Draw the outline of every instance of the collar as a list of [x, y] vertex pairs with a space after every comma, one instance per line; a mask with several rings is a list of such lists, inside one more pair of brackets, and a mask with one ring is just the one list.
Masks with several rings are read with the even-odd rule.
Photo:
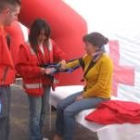
[[98, 51], [93, 54], [92, 55], [93, 62], [95, 62], [102, 56], [103, 52], [104, 51]]

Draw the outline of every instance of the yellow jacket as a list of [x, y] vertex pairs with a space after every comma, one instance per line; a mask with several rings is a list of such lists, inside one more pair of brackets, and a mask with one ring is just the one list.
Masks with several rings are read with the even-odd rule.
[[[83, 92], [83, 97], [86, 98], [94, 97], [109, 98], [111, 97], [112, 81], [113, 69], [113, 65], [112, 61], [108, 55], [104, 54], [101, 57], [90, 70], [89, 70], [84, 78], [84, 79], [86, 82], [85, 90]], [[92, 59], [93, 58], [89, 55], [85, 55], [82, 59], [83, 59], [85, 65], [84, 69], [84, 73], [85, 72], [89, 65]], [[75, 60], [66, 64], [66, 68], [71, 68], [79, 64], [79, 59]]]

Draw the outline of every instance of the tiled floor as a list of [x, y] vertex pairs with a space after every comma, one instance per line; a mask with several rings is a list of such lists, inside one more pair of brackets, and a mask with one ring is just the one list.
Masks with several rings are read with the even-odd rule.
[[[29, 135], [28, 126], [28, 120], [29, 116], [28, 103], [27, 97], [26, 95], [21, 88], [17, 86], [13, 86], [12, 89], [12, 95], [11, 112], [11, 133], [10, 140], [28, 140], [28, 133]], [[98, 140], [96, 133], [91, 132], [83, 127], [77, 124], [75, 135], [75, 140]], [[50, 138], [48, 139], [52, 140], [54, 133], [54, 129], [55, 115], [55, 111], [53, 111], [51, 115], [52, 123], [51, 128], [51, 132], [50, 130], [48, 126], [49, 126], [49, 120], [47, 116], [46, 120], [43, 131], [44, 136]]]

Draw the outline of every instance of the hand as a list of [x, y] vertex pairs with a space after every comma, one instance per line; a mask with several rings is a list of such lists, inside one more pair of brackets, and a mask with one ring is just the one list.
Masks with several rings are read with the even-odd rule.
[[84, 96], [80, 95], [76, 97], [75, 101], [79, 101], [83, 99], [83, 97]]
[[47, 75], [52, 74], [53, 74], [56, 69], [54, 68], [46, 68], [45, 70], [45, 74], [49, 74]]
[[45, 68], [39, 68], [41, 69], [41, 73], [44, 74], [45, 72]]
[[61, 65], [60, 70], [65, 70], [66, 68], [66, 60], [62, 59], [64, 60], [62, 60], [58, 63]]

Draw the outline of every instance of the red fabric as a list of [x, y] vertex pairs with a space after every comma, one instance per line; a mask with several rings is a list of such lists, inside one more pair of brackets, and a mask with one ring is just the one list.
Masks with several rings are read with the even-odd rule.
[[[43, 74], [42, 75], [41, 69], [39, 65], [44, 64], [50, 63], [50, 59], [53, 57], [53, 62], [57, 62], [63, 59], [67, 59], [66, 54], [60, 50], [56, 44], [51, 40], [52, 46], [52, 53], [49, 52], [46, 45], [45, 47], [44, 45], [44, 55], [39, 49], [38, 51], [38, 55], [36, 55], [34, 51], [30, 48], [29, 43], [28, 45], [26, 44], [21, 45], [19, 51], [19, 56], [17, 61], [16, 68], [19, 74], [23, 77], [23, 81], [25, 84], [40, 83], [44, 85], [51, 85], [52, 83], [52, 82], [49, 77], [48, 77]], [[29, 94], [37, 96], [42, 95], [43, 90], [39, 90], [42, 88], [40, 86], [37, 91], [37, 88], [36, 90], [36, 94], [35, 92], [32, 88], [32, 90], [27, 90], [25, 87], [26, 92]], [[50, 56], [51, 55], [52, 55], [54, 56]], [[56, 59], [57, 57], [57, 61]]]
[[19, 47], [21, 43], [22, 45], [25, 41], [24, 35], [21, 28], [20, 23], [18, 21], [14, 21], [10, 26], [7, 26], [4, 28], [8, 34], [9, 34], [11, 38], [10, 43], [10, 48], [12, 56], [12, 57], [14, 64], [15, 65], [18, 58], [17, 56], [19, 51]]
[[13, 62], [10, 51], [8, 48], [7, 44], [6, 39], [5, 33], [2, 27], [0, 25], [0, 85], [8, 85], [12, 83], [13, 83], [13, 82], [15, 78], [15, 71]]
[[114, 100], [110, 100], [112, 101], [107, 101], [100, 104], [99, 105], [96, 110], [92, 112], [84, 118], [86, 119], [86, 120], [94, 122], [101, 124], [105, 124], [122, 123], [127, 123], [125, 122], [134, 123], [140, 123], [140, 104], [128, 101], [122, 101]]
[[[87, 24], [86, 20], [62, 0], [23, 0], [22, 2], [22, 6], [21, 11], [19, 15], [19, 21], [25, 25], [26, 27], [30, 27], [31, 24], [36, 18], [41, 17], [44, 19], [46, 19], [51, 27], [51, 37], [60, 47], [63, 51], [67, 53], [68, 57], [71, 59], [76, 58], [82, 56], [84, 52], [84, 47], [83, 49], [84, 44], [82, 40], [82, 38], [88, 31]], [[76, 85], [81, 84], [80, 80], [83, 74], [83, 70], [79, 69], [70, 74], [66, 73], [62, 73], [60, 77], [60, 84], [58, 85]], [[33, 10], [35, 9], [40, 9], [38, 10]], [[74, 81], [73, 79], [74, 76]]]

